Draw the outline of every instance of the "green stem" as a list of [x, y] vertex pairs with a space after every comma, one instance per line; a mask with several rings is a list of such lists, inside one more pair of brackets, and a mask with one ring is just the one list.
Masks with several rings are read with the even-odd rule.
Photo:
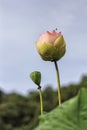
[[43, 115], [43, 104], [42, 93], [40, 85], [38, 88], [39, 89], [40, 99], [40, 103], [41, 111], [41, 115]]
[[59, 73], [58, 66], [56, 61], [54, 61], [56, 72], [57, 81], [58, 87], [58, 100], [59, 106], [61, 103], [61, 95], [60, 82], [60, 78]]

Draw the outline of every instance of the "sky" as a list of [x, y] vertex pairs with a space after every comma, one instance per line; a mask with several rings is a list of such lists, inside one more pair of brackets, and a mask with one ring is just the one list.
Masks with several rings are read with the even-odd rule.
[[83, 75], [87, 75], [87, 0], [32, 0], [0, 0], [0, 89], [8, 93], [11, 92], [15, 92], [20, 93], [25, 95], [29, 93], [29, 91], [33, 90], [37, 91], [37, 86], [32, 82], [29, 76], [31, 72], [36, 71], [40, 71], [42, 75], [41, 85], [43, 90], [47, 85], [51, 85], [55, 90], [57, 87], [56, 77], [54, 63], [47, 61], [43, 61], [37, 52], [35, 44], [39, 39], [40, 34], [44, 34], [47, 30], [50, 31], [54, 30], [56, 28], [60, 31], [61, 31], [64, 38], [66, 42], [66, 53], [64, 57], [60, 60], [57, 63], [59, 67], [61, 86], [66, 85], [72, 83], [78, 83]]

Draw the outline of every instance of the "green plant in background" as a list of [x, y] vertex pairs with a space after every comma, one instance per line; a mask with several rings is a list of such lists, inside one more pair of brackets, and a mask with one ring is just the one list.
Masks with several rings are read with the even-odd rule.
[[41, 84], [40, 86], [41, 80], [41, 73], [39, 71], [35, 71], [31, 73], [30, 76], [30, 77], [34, 83], [38, 86], [40, 98], [41, 111], [41, 116], [43, 113], [43, 102], [42, 97]]
[[36, 47], [38, 52], [43, 60], [48, 61], [54, 62], [55, 66], [57, 79], [58, 89], [58, 102], [60, 106], [61, 103], [61, 98], [60, 83], [59, 71], [58, 68], [57, 61], [61, 59], [64, 55], [66, 51], [66, 44], [64, 39], [61, 33], [62, 32], [57, 32], [54, 30], [51, 32], [48, 31], [44, 34], [40, 35], [39, 41], [37, 42], [36, 43]]
[[[65, 124], [64, 120], [66, 121], [68, 116], [71, 116], [71, 120], [69, 117], [69, 121], [72, 125], [72, 118], [77, 116], [78, 117], [77, 115], [83, 115], [82, 113], [84, 112], [83, 121], [84, 122], [87, 124], [86, 115], [87, 112], [86, 111], [87, 110], [86, 105], [87, 103], [81, 103], [87, 101], [87, 97], [85, 96], [80, 97], [78, 101], [78, 109], [72, 113], [70, 113], [68, 107], [72, 106], [70, 107], [71, 111], [73, 107], [77, 107], [75, 105], [72, 101], [74, 100], [70, 100], [68, 99], [75, 97], [80, 89], [84, 87], [85, 89], [83, 90], [86, 90], [87, 88], [87, 75], [84, 75], [78, 83], [68, 84], [68, 86], [62, 86], [61, 88], [61, 92], [62, 102], [64, 102], [60, 107], [57, 107], [58, 103], [56, 98], [57, 90], [55, 90], [54, 91], [53, 86], [46, 85], [43, 91], [43, 95], [44, 111], [48, 112], [40, 118], [38, 119], [40, 113], [39, 100], [39, 96], [38, 91], [29, 91], [29, 92], [26, 96], [18, 94], [19, 93], [10, 93], [8, 94], [1, 90], [0, 95], [1, 99], [0, 106], [0, 130], [34, 130], [36, 126], [41, 127], [45, 121], [45, 119], [47, 123], [48, 121], [50, 125], [50, 130], [52, 129], [54, 130], [54, 126], [52, 122], [52, 119], [55, 124], [55, 128], [56, 126], [55, 130], [57, 129], [61, 130], [60, 127], [64, 126], [68, 129], [66, 130], [71, 130], [70, 125], [68, 124], [66, 126]], [[60, 117], [59, 110], [61, 106], [62, 109], [64, 104], [64, 106], [66, 100], [68, 100], [69, 100], [69, 106], [68, 103], [61, 111], [61, 118]], [[65, 116], [62, 112], [65, 111], [67, 112], [66, 117], [66, 119], [64, 119]], [[83, 130], [87, 129], [84, 125], [84, 123], [83, 124], [82, 122], [83, 127], [82, 130]], [[82, 110], [84, 106], [84, 109], [86, 109], [81, 112], [81, 107], [82, 105]], [[48, 120], [47, 115], [50, 115], [50, 117]], [[85, 91], [85, 95], [87, 95], [87, 91]], [[45, 127], [49, 127], [49, 126], [45, 124]], [[81, 121], [83, 119], [77, 118]], [[38, 126], [38, 124], [40, 120], [40, 124]], [[82, 92], [79, 94], [83, 95]], [[77, 129], [72, 129], [74, 130], [79, 130]], [[53, 113], [51, 116], [50, 113]], [[74, 123], [73, 123], [74, 126], [76, 124]], [[80, 99], [81, 97], [82, 101]], [[71, 105], [72, 103], [74, 104], [72, 105]], [[65, 123], [68, 123], [68, 120], [67, 122]], [[81, 123], [77, 123], [80, 124], [82, 124]], [[55, 112], [53, 111], [56, 110]], [[78, 113], [80, 112], [81, 114]], [[69, 125], [69, 129], [68, 128]], [[43, 130], [42, 128], [41, 130]], [[48, 98], [49, 97], [51, 98]]]
[[47, 114], [42, 117], [41, 118], [39, 126], [35, 129], [33, 130], [87, 130], [87, 89], [85, 88], [83, 88], [79, 91], [78, 95], [71, 99], [63, 103], [63, 104], [56, 108], [54, 110]]

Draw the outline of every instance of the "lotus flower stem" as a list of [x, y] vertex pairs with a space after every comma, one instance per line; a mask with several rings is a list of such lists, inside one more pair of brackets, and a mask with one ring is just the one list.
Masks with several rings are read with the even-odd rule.
[[57, 61], [54, 61], [56, 72], [57, 81], [58, 87], [58, 100], [59, 106], [61, 103], [61, 94], [60, 83], [60, 79], [59, 72], [58, 68]]
[[43, 102], [42, 95], [41, 86], [38, 86], [40, 98], [40, 103], [41, 111], [41, 115], [43, 115]]

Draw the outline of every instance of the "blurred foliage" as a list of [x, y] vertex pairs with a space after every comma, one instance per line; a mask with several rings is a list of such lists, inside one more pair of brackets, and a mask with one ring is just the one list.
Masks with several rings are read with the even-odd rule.
[[[28, 92], [30, 93], [26, 96], [21, 95], [16, 93], [12, 93], [8, 94], [4, 93], [1, 89], [0, 91], [0, 130], [33, 130], [38, 124], [39, 123], [40, 109], [39, 95], [38, 90], [36, 91]], [[70, 84], [66, 86], [62, 86], [61, 90], [62, 98], [62, 102], [63, 102], [73, 97], [78, 94], [79, 89], [83, 87], [87, 88], [87, 76], [83, 76], [81, 80], [78, 84]], [[43, 98], [44, 112], [48, 112], [52, 110], [58, 105], [57, 100], [57, 91], [52, 88], [51, 86], [47, 86], [43, 91]]]
[[61, 105], [57, 107], [53, 110], [47, 114], [44, 114], [44, 115], [40, 117], [40, 124], [33, 130], [87, 130], [87, 89], [85, 88], [83, 88], [79, 90], [78, 95], [69, 100], [65, 102]]

